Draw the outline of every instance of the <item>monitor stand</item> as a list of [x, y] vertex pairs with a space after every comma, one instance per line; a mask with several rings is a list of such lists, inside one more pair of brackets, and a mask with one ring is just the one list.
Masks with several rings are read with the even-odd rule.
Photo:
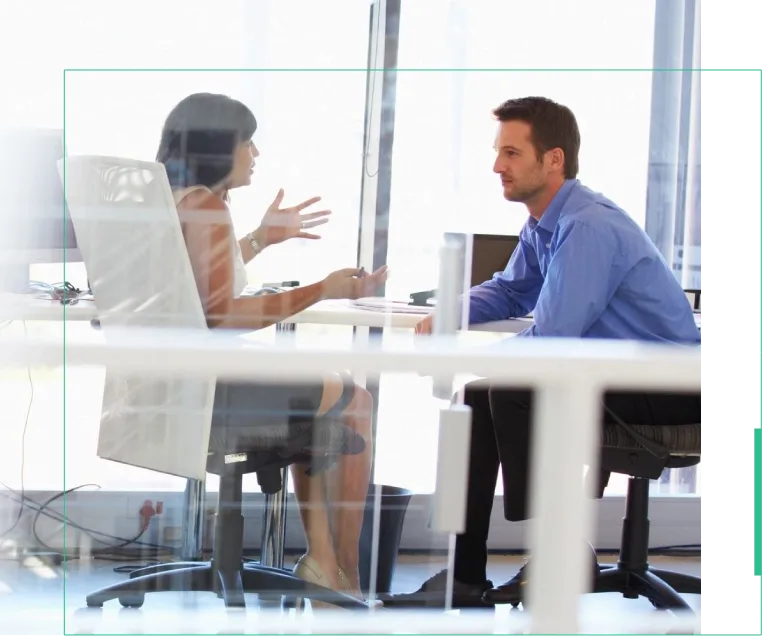
[[436, 294], [436, 290], [426, 290], [428, 291], [415, 292], [410, 294], [410, 305], [417, 306], [432, 306], [427, 302], [431, 299], [434, 298]]

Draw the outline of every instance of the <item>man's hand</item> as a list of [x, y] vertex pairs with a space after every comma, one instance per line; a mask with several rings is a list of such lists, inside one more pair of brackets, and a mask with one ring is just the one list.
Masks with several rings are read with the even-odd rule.
[[430, 314], [416, 324], [415, 329], [415, 335], [429, 335], [432, 333], [433, 323], [433, 314]]
[[259, 227], [255, 232], [264, 242], [263, 247], [280, 243], [293, 238], [320, 239], [319, 235], [304, 231], [329, 222], [327, 217], [331, 214], [331, 210], [322, 210], [310, 213], [301, 214], [302, 210], [320, 201], [321, 197], [314, 197], [292, 207], [284, 208], [280, 207], [284, 197], [284, 190], [280, 189], [275, 199], [266, 212]]

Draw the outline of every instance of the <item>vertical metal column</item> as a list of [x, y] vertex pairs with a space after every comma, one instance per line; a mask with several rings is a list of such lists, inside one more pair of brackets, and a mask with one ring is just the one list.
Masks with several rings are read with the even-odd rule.
[[[280, 491], [270, 495], [265, 495], [260, 554], [260, 564], [277, 568], [284, 568], [285, 539], [287, 504], [288, 474], [288, 467], [284, 467], [281, 472], [281, 487]], [[295, 333], [296, 324], [278, 323], [276, 327], [276, 333]]]
[[288, 468], [284, 467], [281, 475], [282, 487], [280, 491], [274, 494], [265, 496], [261, 544], [260, 564], [277, 568], [284, 568], [285, 531], [286, 527]]
[[[367, 66], [369, 70], [366, 85], [366, 102], [363, 163], [362, 168], [360, 220], [358, 232], [358, 264], [370, 272], [387, 263], [389, 216], [392, 170], [392, 153], [394, 137], [394, 121], [396, 109], [396, 86], [401, 0], [372, 0], [369, 20], [369, 34]], [[373, 399], [372, 436], [375, 447], [380, 386], [380, 378], [374, 374], [368, 377], [355, 377], [356, 381], [369, 391]], [[383, 329], [378, 328], [354, 327], [355, 339], [360, 342], [372, 338], [381, 338]], [[373, 482], [375, 467], [374, 461], [371, 476]], [[381, 297], [384, 293], [383, 286], [378, 292]]]
[[[686, 218], [689, 171], [692, 178], [700, 157], [691, 152], [691, 113], [693, 86], [700, 74], [693, 72], [695, 33], [698, 3], [694, 0], [675, 2], [668, 0], [656, 0], [654, 50], [652, 91], [648, 178], [645, 229], [678, 277], [682, 278], [684, 263]], [[697, 138], [693, 144], [701, 144]]]
[[205, 513], [205, 480], [187, 479], [184, 498], [182, 543], [180, 557], [184, 561], [194, 561], [202, 558], [202, 547]]

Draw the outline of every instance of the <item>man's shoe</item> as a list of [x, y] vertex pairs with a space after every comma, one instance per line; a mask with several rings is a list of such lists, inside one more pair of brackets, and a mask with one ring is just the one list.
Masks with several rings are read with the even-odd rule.
[[[381, 596], [385, 608], [392, 607], [445, 608], [446, 601], [447, 570], [443, 570], [424, 582], [420, 589], [411, 593]], [[475, 584], [468, 584], [453, 580], [453, 588], [452, 609], [489, 607], [493, 605], [483, 599], [484, 595], [494, 584], [486, 579], [483, 583]]]
[[[527, 576], [529, 567], [529, 559], [520, 569], [517, 574], [504, 584], [486, 591], [484, 595], [484, 599], [485, 603], [493, 605], [500, 604], [510, 604], [515, 607], [523, 603], [527, 580]], [[591, 579], [592, 584], [598, 575], [600, 568], [595, 550], [590, 546], [592, 556]]]

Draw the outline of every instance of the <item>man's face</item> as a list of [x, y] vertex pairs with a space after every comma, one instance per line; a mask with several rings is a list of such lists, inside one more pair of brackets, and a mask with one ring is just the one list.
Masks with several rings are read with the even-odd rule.
[[539, 159], [531, 140], [531, 126], [523, 121], [499, 122], [495, 145], [497, 155], [493, 168], [494, 172], [500, 175], [505, 199], [510, 201], [526, 203], [542, 192], [547, 185], [548, 177], [548, 171], [542, 154]]

